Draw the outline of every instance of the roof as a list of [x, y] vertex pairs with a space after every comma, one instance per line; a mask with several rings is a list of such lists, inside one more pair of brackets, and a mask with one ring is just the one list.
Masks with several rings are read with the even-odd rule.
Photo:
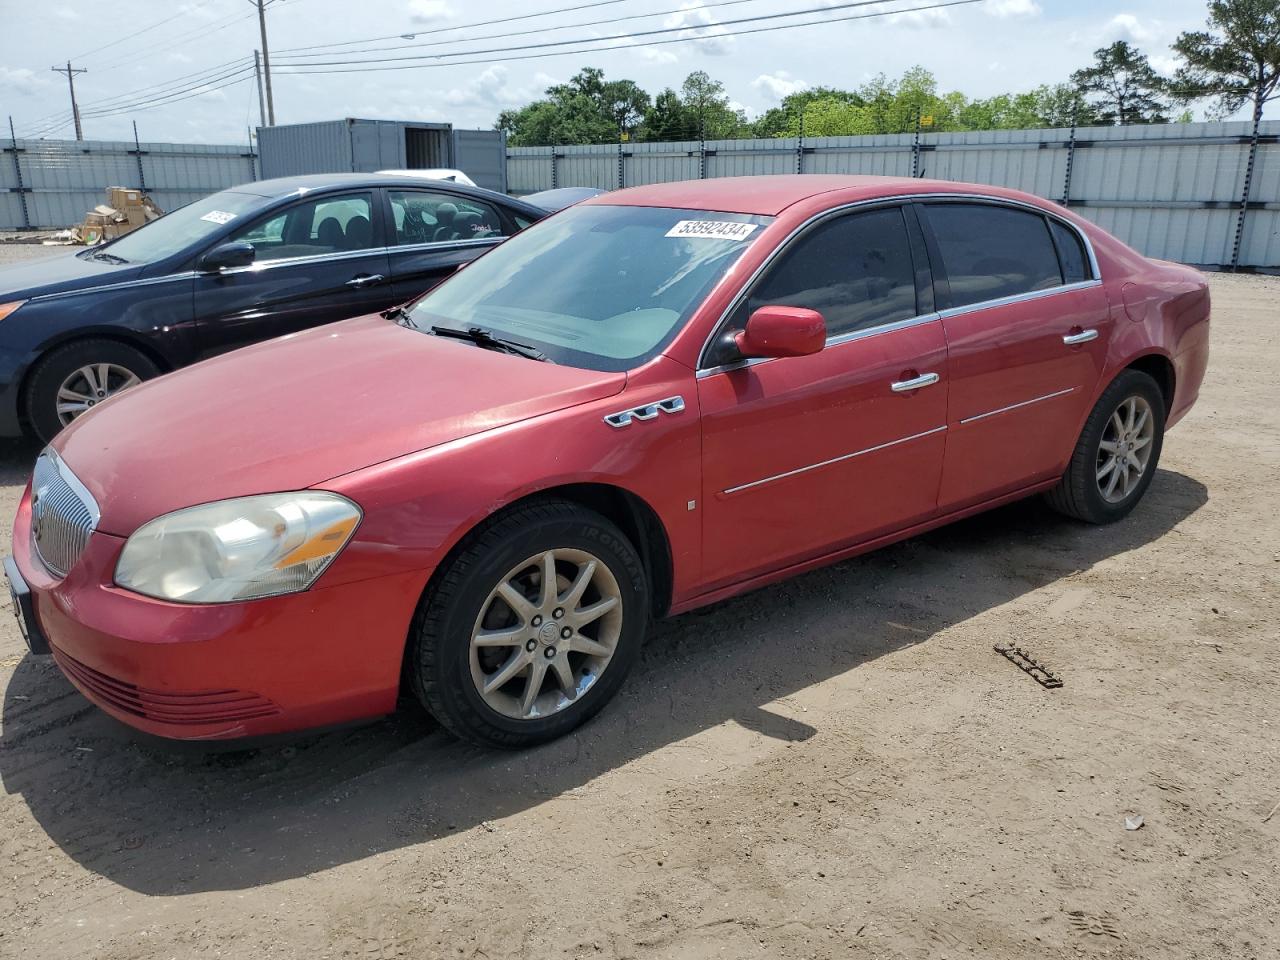
[[653, 184], [611, 192], [583, 203], [701, 209], [732, 213], [773, 216], [796, 203], [830, 192], [841, 191], [843, 201], [929, 192], [975, 192], [996, 196], [1018, 195], [999, 188], [954, 182], [898, 177], [810, 174], [790, 174], [717, 178]]
[[255, 181], [229, 188], [232, 192], [252, 194], [272, 199], [279, 199], [301, 191], [407, 186], [422, 188], [427, 186], [454, 194], [501, 202], [518, 207], [529, 206], [519, 199], [483, 188], [471, 186], [447, 180], [437, 180], [405, 173], [327, 173], [285, 177]]

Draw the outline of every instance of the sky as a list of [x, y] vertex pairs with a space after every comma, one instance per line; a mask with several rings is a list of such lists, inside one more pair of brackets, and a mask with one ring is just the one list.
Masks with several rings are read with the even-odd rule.
[[[847, 0], [619, 0], [549, 16], [528, 16], [588, 4], [587, 0], [274, 0], [267, 9], [268, 40], [274, 63], [273, 89], [277, 124], [357, 117], [450, 122], [459, 128], [491, 128], [500, 110], [523, 105], [585, 66], [601, 67], [609, 79], [631, 78], [653, 94], [699, 69], [724, 83], [730, 99], [753, 117], [805, 86], [856, 87], [881, 72], [895, 77], [916, 64], [932, 69], [942, 90], [960, 90], [972, 98], [1064, 81], [1100, 47], [1123, 38], [1147, 53], [1156, 69], [1168, 73], [1176, 67], [1169, 45], [1182, 30], [1204, 28], [1205, 0], [983, 0], [936, 9], [908, 11], [940, 0], [898, 0], [854, 6]], [[260, 44], [256, 11], [246, 0], [114, 0], [110, 2], [0, 0], [0, 124], [11, 114], [18, 136], [72, 137], [67, 79], [50, 68], [67, 62], [88, 72], [75, 76], [86, 139], [131, 139], [134, 120], [142, 142], [244, 143], [259, 121], [257, 90], [248, 73], [234, 74]], [[363, 46], [400, 48], [359, 55], [379, 62], [346, 68], [342, 74], [290, 73], [284, 63], [349, 58]], [[555, 52], [556, 47], [456, 56], [458, 52], [603, 37], [579, 46], [608, 48], [512, 60], [521, 54]], [[374, 70], [402, 63], [389, 58], [442, 53], [456, 54], [412, 69]], [[821, 7], [824, 13], [740, 24], [724, 21]], [[134, 104], [182, 90], [182, 102]], [[823, 20], [820, 26], [783, 30], [784, 23]], [[622, 33], [668, 31], [630, 39], [608, 39]], [[868, 13], [888, 15], [840, 22], [833, 19]], [[735, 37], [730, 32], [761, 27], [766, 30]], [[350, 45], [297, 51], [326, 44]]]

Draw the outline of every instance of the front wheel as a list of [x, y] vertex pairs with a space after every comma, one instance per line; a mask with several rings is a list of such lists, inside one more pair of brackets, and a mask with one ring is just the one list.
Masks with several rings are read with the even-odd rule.
[[1129, 369], [1121, 373], [1102, 394], [1090, 415], [1079, 439], [1069, 465], [1058, 486], [1045, 496], [1053, 509], [1072, 517], [1096, 524], [1116, 522], [1133, 510], [1152, 481], [1162, 448], [1166, 412], [1162, 393], [1153, 378], [1141, 371]]
[[40, 360], [29, 378], [25, 399], [26, 414], [31, 427], [41, 440], [48, 442], [63, 428], [110, 397], [156, 376], [161, 372], [155, 362], [135, 348], [113, 340], [89, 339], [70, 343], [55, 349]]
[[561, 736], [592, 717], [617, 692], [638, 652], [648, 619], [648, 591], [644, 570], [634, 547], [614, 524], [600, 514], [565, 501], [547, 501], [518, 507], [483, 526], [451, 561], [423, 601], [413, 627], [407, 669], [414, 688], [429, 711], [455, 735], [481, 744], [509, 748], [525, 747]]

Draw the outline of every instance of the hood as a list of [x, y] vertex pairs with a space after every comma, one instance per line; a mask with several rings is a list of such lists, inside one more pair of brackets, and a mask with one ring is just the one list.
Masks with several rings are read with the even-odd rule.
[[71, 252], [0, 268], [0, 302], [24, 299], [134, 279], [141, 271], [144, 265], [134, 263], [118, 264], [94, 259]]
[[625, 385], [626, 374], [591, 371], [535, 361], [408, 329], [376, 315], [313, 329], [237, 351], [148, 382], [111, 399], [64, 430], [52, 444], [99, 503], [101, 531], [125, 537], [149, 519], [186, 506], [252, 494], [303, 489], [351, 471], [494, 428], [615, 394]]

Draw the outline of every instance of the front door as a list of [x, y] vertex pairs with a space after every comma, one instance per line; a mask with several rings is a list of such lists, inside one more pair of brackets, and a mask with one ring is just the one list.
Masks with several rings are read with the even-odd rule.
[[504, 240], [503, 221], [494, 207], [484, 202], [439, 191], [411, 189], [390, 189], [386, 191], [390, 210], [389, 251], [391, 278], [397, 302], [405, 302], [428, 291], [463, 265]]
[[194, 304], [201, 355], [217, 354], [254, 342], [386, 308], [396, 301], [389, 278], [388, 256], [379, 234], [380, 218], [371, 193], [366, 191], [307, 199], [250, 224], [223, 241], [244, 240], [256, 247], [254, 264], [196, 276]]
[[[828, 553], [922, 521], [935, 513], [945, 443], [948, 380], [947, 353], [942, 325], [932, 309], [927, 270], [914, 221], [898, 205], [846, 214], [822, 222], [792, 241], [731, 316], [728, 330], [741, 329], [751, 311], [769, 303], [817, 309], [828, 322], [828, 346], [809, 357], [728, 363], [713, 352], [698, 380], [703, 439], [704, 587], [709, 590]], [[727, 350], [729, 339], [719, 336], [716, 349]]]
[[1075, 443], [1103, 367], [1111, 326], [1108, 301], [1080, 235], [1064, 222], [1028, 208], [972, 202], [936, 202], [920, 206], [935, 258], [935, 278], [949, 351], [951, 381], [948, 442], [939, 506], [944, 512], [965, 507], [1059, 475]]

